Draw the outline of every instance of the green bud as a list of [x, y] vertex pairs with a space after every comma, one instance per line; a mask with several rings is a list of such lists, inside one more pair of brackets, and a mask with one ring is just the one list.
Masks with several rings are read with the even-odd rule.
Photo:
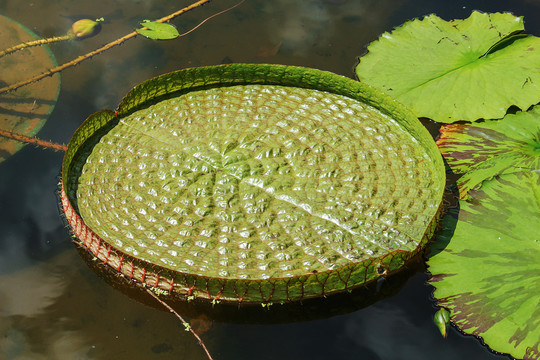
[[440, 307], [439, 311], [436, 312], [434, 316], [434, 322], [438, 328], [444, 338], [446, 338], [447, 334], [447, 324], [450, 322], [449, 313], [446, 309]]
[[74, 22], [71, 29], [68, 34], [73, 38], [79, 40], [97, 35], [101, 29], [101, 24], [97, 21], [92, 20], [88, 19], [82, 19]]

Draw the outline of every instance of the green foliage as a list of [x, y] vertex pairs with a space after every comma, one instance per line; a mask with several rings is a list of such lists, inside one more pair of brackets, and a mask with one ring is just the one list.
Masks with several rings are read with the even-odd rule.
[[454, 172], [458, 174], [464, 174], [458, 181], [461, 199], [465, 199], [470, 189], [479, 189], [483, 181], [491, 179], [496, 176], [509, 173], [526, 172], [540, 168], [540, 106], [535, 106], [530, 111], [507, 115], [501, 120], [488, 121], [471, 125], [448, 125], [441, 128], [441, 135], [437, 143], [443, 155]]
[[[358, 77], [391, 95], [411, 108], [417, 115], [445, 123], [461, 120], [498, 119], [472, 124], [443, 125], [437, 144], [452, 170], [463, 175], [457, 182], [460, 192], [459, 218], [450, 213], [445, 218], [442, 231], [433, 245], [428, 263], [439, 304], [449, 309], [452, 322], [465, 332], [479, 336], [495, 351], [507, 353], [517, 358], [537, 359], [540, 340], [540, 277], [538, 236], [540, 222], [540, 106], [532, 106], [540, 102], [540, 38], [519, 33], [524, 29], [522, 18], [505, 13], [486, 14], [474, 11], [468, 19], [446, 22], [434, 15], [411, 21], [382, 36], [368, 47], [369, 53], [361, 58], [356, 70]], [[445, 336], [449, 313], [442, 308], [435, 316], [435, 322]], [[506, 114], [507, 109], [512, 106], [528, 111]]]
[[199, 298], [257, 302], [288, 301], [323, 295], [357, 286], [398, 270], [425, 245], [435, 226], [445, 181], [443, 164], [433, 140], [411, 113], [383, 94], [355, 81], [333, 74], [316, 70], [276, 65], [243, 65], [237, 64], [186, 70], [164, 75], [137, 86], [124, 99], [116, 115], [109, 111], [98, 112], [85, 121], [73, 138], [65, 158], [63, 176], [71, 200], [87, 225], [102, 238], [128, 256], [178, 274], [174, 281], [182, 289], [189, 288]]
[[446, 226], [434, 246], [435, 252], [428, 262], [436, 289], [434, 296], [439, 299], [439, 304], [449, 308], [455, 324], [465, 332], [479, 336], [494, 350], [507, 353], [517, 358], [533, 359], [539, 356], [537, 345], [540, 340], [540, 286], [540, 276], [538, 236], [540, 222], [540, 106], [535, 106], [531, 110], [508, 115], [501, 120], [492, 121], [471, 125], [449, 125], [442, 128], [438, 145], [451, 168], [457, 173], [465, 173], [458, 181], [461, 199], [457, 224], [449, 214], [446, 219]]
[[441, 308], [435, 313], [434, 318], [434, 322], [437, 327], [439, 330], [442, 336], [446, 338], [447, 334], [447, 327], [450, 321], [450, 315], [448, 311], [444, 308]]
[[484, 182], [480, 190], [472, 190], [467, 201], [461, 199], [458, 222], [450, 214], [444, 219], [442, 232], [433, 246], [433, 253], [428, 262], [429, 269], [433, 277], [431, 281], [436, 288], [434, 295], [440, 305], [449, 309], [453, 323], [466, 333], [479, 336], [495, 351], [506, 353], [520, 359], [536, 359], [539, 355], [537, 346], [540, 340], [540, 256], [538, 237], [540, 226], [540, 170], [505, 174]]
[[179, 36], [179, 32], [174, 25], [166, 23], [154, 22], [146, 20], [141, 23], [143, 28], [135, 30], [140, 34], [148, 38], [156, 40], [168, 40], [176, 38]]
[[[190, 289], [188, 302], [206, 295], [216, 305], [216, 298], [253, 301], [268, 309], [273, 301], [297, 300], [343, 290], [376, 279], [380, 274], [399, 270], [431, 234], [439, 203], [441, 170], [425, 133], [403, 107], [360, 83], [354, 85], [329, 73], [283, 66], [232, 65], [170, 73], [136, 86], [122, 102], [116, 115], [107, 110], [91, 116], [76, 134], [64, 161], [64, 178], [70, 198], [89, 227], [128, 256], [180, 274], [193, 274], [183, 286]], [[538, 106], [516, 114], [505, 114], [512, 105], [524, 111], [540, 101], [539, 38], [519, 33], [524, 30], [522, 18], [510, 14], [473, 12], [468, 19], [446, 22], [434, 15], [409, 22], [373, 42], [355, 70], [359, 78], [410, 106], [416, 115], [447, 123], [461, 120], [496, 119], [473, 125], [443, 126], [438, 146], [454, 172], [465, 174], [458, 182], [461, 194], [459, 216], [447, 215], [428, 262], [441, 308], [433, 318], [444, 337], [450, 320], [467, 333], [479, 336], [494, 350], [527, 359], [538, 358], [540, 306], [538, 234], [540, 206], [540, 134]], [[151, 39], [171, 39], [180, 36], [172, 25], [145, 21], [137, 32]], [[422, 154], [403, 152], [406, 137], [418, 142]], [[317, 126], [309, 122], [321, 113], [332, 125]], [[352, 163], [342, 156], [351, 151], [356, 154]], [[422, 177], [437, 184], [421, 183]], [[175, 209], [167, 204], [183, 204]]]
[[510, 106], [516, 106], [523, 110], [540, 101], [540, 39], [533, 36], [515, 34], [524, 30], [522, 18], [506, 13], [482, 13], [474, 11], [468, 19], [445, 21], [434, 15], [408, 22], [389, 33], [385, 33], [368, 47], [369, 53], [362, 57], [356, 68], [358, 78], [387, 93], [413, 110], [417, 116], [430, 118], [438, 122], [449, 123], [462, 120], [493, 119], [502, 118]]

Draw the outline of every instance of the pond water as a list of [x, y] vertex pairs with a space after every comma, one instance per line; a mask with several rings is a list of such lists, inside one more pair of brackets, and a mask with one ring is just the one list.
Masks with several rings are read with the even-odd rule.
[[[58, 211], [56, 191], [63, 153], [28, 146], [0, 165], [0, 359], [206, 359], [203, 350], [174, 316], [135, 301], [109, 285], [88, 267], [75, 249]], [[131, 87], [153, 76], [185, 67], [237, 62], [290, 64], [318, 68], [354, 78], [353, 68], [366, 45], [380, 34], [412, 18], [434, 13], [445, 19], [465, 18], [475, 9], [488, 12], [508, 11], [525, 16], [527, 32], [540, 36], [539, 1], [498, 1], [358, 0], [276, 1], [249, 0], [231, 12], [212, 19], [192, 33], [180, 39], [163, 42], [137, 38], [62, 73], [62, 86], [57, 105], [39, 137], [67, 143], [78, 125], [90, 114], [102, 108], [114, 108]], [[431, 320], [435, 309], [423, 265], [410, 267], [408, 281], [387, 281], [378, 293], [392, 295], [364, 308], [356, 293], [337, 301], [317, 304], [318, 310], [305, 316], [290, 312], [290, 319], [303, 321], [277, 324], [245, 324], [240, 317], [233, 323], [198, 320], [194, 322], [215, 359], [366, 359], [505, 359], [500, 355], [491, 353], [477, 340], [452, 329], [447, 339], [442, 338]], [[42, 36], [62, 35], [75, 19], [104, 17], [103, 30], [98, 36], [81, 42], [57, 44], [50, 46], [59, 63], [63, 63], [130, 32], [144, 19], [157, 19], [188, 5], [189, 1], [159, 0], [0, 0], [0, 14], [16, 20]], [[208, 16], [233, 5], [234, 1], [214, 1], [173, 21], [182, 33]]]

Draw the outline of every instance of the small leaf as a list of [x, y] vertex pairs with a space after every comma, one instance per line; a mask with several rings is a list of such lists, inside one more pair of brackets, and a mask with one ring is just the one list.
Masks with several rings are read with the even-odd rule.
[[179, 32], [177, 31], [176, 27], [171, 24], [148, 21], [145, 21], [140, 24], [146, 28], [136, 30], [138, 33], [148, 38], [158, 40], [168, 40], [176, 38], [179, 36]]

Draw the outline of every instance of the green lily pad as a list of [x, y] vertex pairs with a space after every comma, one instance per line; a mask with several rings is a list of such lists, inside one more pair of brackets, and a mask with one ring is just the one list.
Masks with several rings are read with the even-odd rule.
[[506, 115], [502, 120], [492, 121], [470, 125], [460, 125], [454, 124], [441, 127], [441, 135], [437, 144], [452, 170], [458, 174], [466, 173], [458, 181], [461, 199], [465, 199], [470, 189], [478, 189], [484, 181], [501, 174], [519, 172], [540, 169], [540, 106], [535, 106], [530, 111]]
[[103, 261], [128, 276], [152, 286], [191, 297], [252, 302], [289, 301], [324, 295], [358, 286], [398, 270], [423, 247], [434, 231], [444, 188], [445, 176], [441, 156], [429, 134], [412, 114], [397, 102], [370, 87], [353, 80], [318, 70], [276, 65], [243, 65], [237, 64], [185, 70], [161, 76], [137, 86], [124, 99], [117, 112], [101, 111], [87, 119], [71, 140], [63, 163], [64, 211], [81, 243]]
[[147, 29], [137, 29], [136, 31], [140, 34], [148, 38], [158, 40], [168, 40], [176, 38], [179, 36], [179, 32], [174, 25], [166, 23], [153, 22], [147, 21], [140, 23]]
[[462, 120], [493, 119], [502, 118], [509, 107], [513, 105], [525, 110], [540, 101], [540, 66], [540, 39], [533, 36], [514, 35], [524, 29], [522, 18], [506, 13], [482, 13], [474, 11], [469, 18], [462, 20], [445, 21], [434, 15], [408, 22], [389, 33], [385, 33], [368, 47], [369, 52], [361, 58], [355, 72], [359, 79], [380, 89], [412, 109], [417, 116], [430, 118], [438, 122], [449, 123]]
[[[8, 132], [30, 136], [36, 135], [46, 122], [56, 103], [60, 88], [60, 78], [59, 73], [35, 83], [28, 85], [17, 90], [0, 96], [0, 129]], [[0, 57], [0, 88], [23, 80], [31, 75], [39, 74], [57, 65], [55, 58], [49, 48], [45, 46], [32, 47], [18, 51], [12, 54]], [[5, 49], [21, 43], [40, 39], [32, 31], [15, 21], [0, 15], [0, 49]], [[4, 161], [23, 147], [24, 143], [0, 136], [0, 162]]]
[[428, 262], [429, 270], [433, 276], [431, 281], [435, 288], [434, 297], [438, 299], [438, 304], [450, 310], [452, 322], [466, 333], [481, 337], [491, 349], [522, 359], [538, 359], [540, 355], [539, 347], [540, 341], [540, 261], [539, 233], [540, 225], [540, 170], [525, 172], [505, 174], [484, 183], [479, 191], [471, 191], [469, 201], [460, 200], [459, 220], [447, 215], [443, 222], [443, 231], [433, 246], [433, 252]]

